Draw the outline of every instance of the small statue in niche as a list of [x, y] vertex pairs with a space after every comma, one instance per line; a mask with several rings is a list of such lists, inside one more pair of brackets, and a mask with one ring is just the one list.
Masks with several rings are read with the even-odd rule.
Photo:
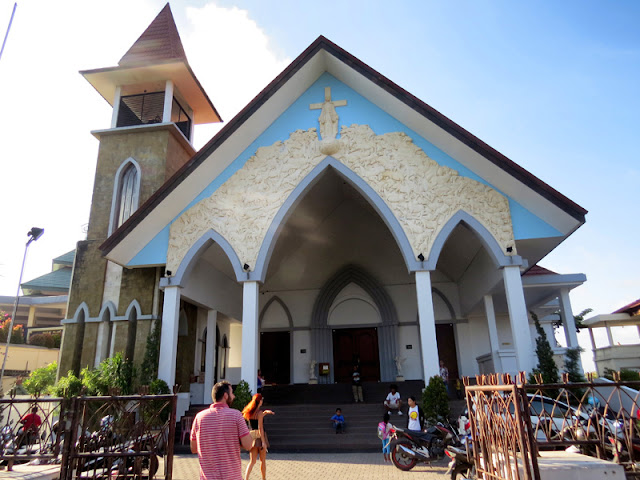
[[315, 373], [315, 369], [317, 362], [314, 360], [312, 360], [309, 365], [309, 380], [317, 380], [317, 377]]
[[400, 356], [396, 356], [394, 359], [396, 366], [397, 372], [397, 376], [402, 378], [403, 374], [402, 367], [403, 362], [404, 364], [405, 358]]

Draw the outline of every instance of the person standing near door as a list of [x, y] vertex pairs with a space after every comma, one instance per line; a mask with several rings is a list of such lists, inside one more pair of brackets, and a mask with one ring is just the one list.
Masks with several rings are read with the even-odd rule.
[[363, 397], [363, 392], [361, 378], [360, 370], [357, 364], [353, 364], [352, 381], [352, 390], [355, 403], [361, 402], [362, 403], [364, 402]]

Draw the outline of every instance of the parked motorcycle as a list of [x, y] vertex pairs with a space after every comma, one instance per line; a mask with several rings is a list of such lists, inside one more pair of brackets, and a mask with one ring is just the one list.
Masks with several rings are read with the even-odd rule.
[[451, 445], [447, 446], [445, 453], [450, 459], [447, 470], [445, 474], [450, 476], [451, 480], [466, 479], [476, 479], [477, 477], [475, 466], [475, 462], [473, 454], [473, 446], [471, 434], [470, 423], [466, 416], [462, 415], [458, 420], [458, 430], [461, 441], [461, 445]]
[[394, 465], [399, 469], [405, 471], [409, 471], [418, 463], [430, 463], [444, 456], [445, 448], [452, 443], [456, 434], [440, 424], [429, 428], [426, 432], [420, 432], [402, 429], [394, 426], [391, 430], [391, 459]]

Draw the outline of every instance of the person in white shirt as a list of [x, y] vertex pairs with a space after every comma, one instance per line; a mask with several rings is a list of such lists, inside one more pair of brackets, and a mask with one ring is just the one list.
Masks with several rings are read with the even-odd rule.
[[386, 398], [384, 402], [385, 411], [390, 413], [394, 411], [399, 415], [403, 415], [400, 409], [402, 403], [399, 392], [397, 392], [397, 385], [393, 384], [390, 387], [390, 391]]
[[422, 410], [416, 402], [415, 397], [411, 396], [407, 398], [409, 407], [408, 412], [408, 429], [415, 431], [422, 431], [424, 423], [424, 416]]

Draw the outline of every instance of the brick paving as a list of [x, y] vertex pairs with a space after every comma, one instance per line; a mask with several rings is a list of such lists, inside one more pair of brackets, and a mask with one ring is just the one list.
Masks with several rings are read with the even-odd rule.
[[[375, 480], [406, 479], [445, 480], [444, 474], [446, 470], [446, 460], [442, 459], [430, 465], [419, 464], [409, 472], [402, 472], [391, 464], [385, 464], [381, 453], [268, 453], [267, 458], [267, 480], [318, 480], [329, 479], [352, 480]], [[199, 476], [199, 468], [197, 456], [183, 454], [174, 456], [174, 467], [173, 480], [197, 480]], [[251, 474], [250, 480], [261, 480], [260, 463], [258, 459]], [[242, 453], [243, 474], [249, 459], [248, 453]]]

